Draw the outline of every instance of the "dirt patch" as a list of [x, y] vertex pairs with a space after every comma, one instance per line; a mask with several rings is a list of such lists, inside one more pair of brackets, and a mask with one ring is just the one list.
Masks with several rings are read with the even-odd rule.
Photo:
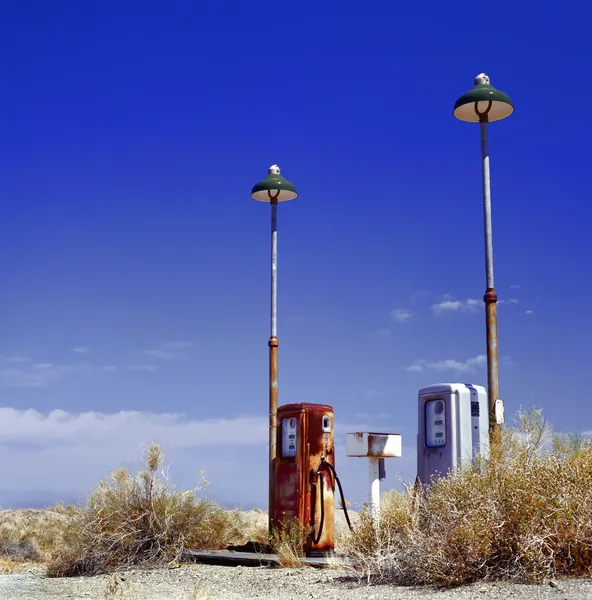
[[476, 584], [443, 591], [430, 588], [410, 588], [383, 585], [369, 586], [352, 577], [349, 572], [308, 568], [295, 570], [260, 567], [227, 567], [195, 564], [174, 569], [130, 570], [111, 575], [54, 579], [47, 579], [40, 568], [0, 576], [0, 599], [5, 600], [49, 600], [53, 599], [130, 600], [307, 600], [316, 599], [321, 600], [473, 600], [480, 598], [491, 600], [506, 600], [513, 597], [522, 600], [590, 600], [592, 596], [592, 580], [566, 580], [534, 586], [504, 584]]

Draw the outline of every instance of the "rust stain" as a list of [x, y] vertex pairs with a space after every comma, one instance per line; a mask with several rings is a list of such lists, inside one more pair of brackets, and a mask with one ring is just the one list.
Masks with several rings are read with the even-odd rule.
[[368, 455], [374, 457], [396, 457], [397, 455], [392, 451], [386, 451], [387, 442], [388, 438], [384, 434], [380, 434], [368, 433]]
[[269, 351], [269, 492], [268, 505], [269, 509], [268, 520], [268, 526], [270, 533], [275, 519], [274, 514], [275, 485], [276, 475], [277, 439], [277, 421], [278, 399], [278, 350], [279, 342], [277, 337], [271, 336], [268, 343]]
[[490, 438], [492, 439], [498, 435], [499, 431], [499, 426], [496, 421], [495, 416], [495, 402], [500, 397], [499, 390], [499, 370], [498, 347], [497, 318], [497, 294], [493, 288], [488, 288], [485, 293], [484, 298], [486, 305], [486, 324], [488, 368], [488, 397]]

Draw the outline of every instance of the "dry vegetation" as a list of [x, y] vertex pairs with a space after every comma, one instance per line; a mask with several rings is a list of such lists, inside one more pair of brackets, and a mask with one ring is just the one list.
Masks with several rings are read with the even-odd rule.
[[[576, 436], [554, 436], [538, 410], [520, 415], [517, 428], [503, 430], [501, 458], [465, 467], [457, 476], [434, 480], [428, 488], [410, 486], [403, 492], [391, 492], [383, 496], [379, 523], [374, 523], [367, 510], [359, 514], [353, 534], [340, 538], [360, 575], [382, 581], [406, 585], [436, 584], [453, 585], [488, 579], [508, 579], [530, 582], [561, 575], [592, 575], [592, 443]], [[227, 512], [202, 494], [205, 485], [196, 490], [180, 491], [171, 488], [162, 474], [162, 456], [157, 445], [148, 447], [145, 470], [134, 475], [119, 469], [93, 491], [84, 506], [40, 510], [0, 511], [0, 568], [10, 571], [30, 562], [44, 563], [50, 576], [88, 575], [116, 571], [131, 565], [176, 564], [185, 548], [217, 549], [252, 541], [270, 544], [284, 567], [302, 567], [307, 530], [297, 523], [289, 523], [267, 540], [267, 515], [263, 511]], [[124, 593], [116, 576], [111, 582], [111, 597], [118, 598]]]
[[488, 579], [509, 579], [533, 583], [557, 575], [592, 575], [592, 443], [577, 436], [554, 436], [539, 410], [520, 414], [515, 428], [503, 430], [501, 459], [483, 460], [466, 468], [456, 476], [434, 480], [427, 489], [409, 485], [405, 492], [386, 493], [382, 503], [379, 524], [375, 525], [367, 512], [362, 513], [360, 523], [349, 542], [349, 554], [354, 559], [358, 572], [366, 577], [405, 585], [424, 584], [453, 585]]
[[89, 575], [114, 571], [133, 564], [170, 564], [180, 560], [183, 550], [187, 548], [220, 549], [231, 543], [238, 544], [245, 543], [249, 538], [259, 540], [266, 535], [266, 518], [257, 514], [226, 510], [204, 497], [205, 479], [197, 490], [177, 491], [171, 488], [162, 474], [162, 455], [158, 446], [152, 444], [147, 450], [145, 470], [133, 475], [123, 469], [114, 471], [108, 481], [103, 481], [90, 495], [85, 505], [64, 507], [60, 505], [52, 509], [42, 510], [0, 511], [0, 568], [7, 572], [32, 562], [45, 563], [49, 576]]
[[14, 571], [31, 562], [44, 562], [50, 559], [62, 542], [63, 533], [72, 512], [72, 508], [59, 505], [54, 508], [46, 510], [28, 509], [16, 511], [10, 510], [0, 510], [0, 569], [5, 572]]
[[299, 568], [304, 566], [305, 552], [306, 544], [311, 532], [311, 528], [303, 526], [299, 520], [286, 520], [281, 523], [281, 526], [276, 528], [269, 537], [269, 542], [272, 552], [277, 555], [281, 566], [287, 568]]
[[199, 497], [199, 490], [179, 491], [172, 490], [161, 474], [162, 456], [158, 446], [152, 445], [148, 448], [145, 470], [134, 476], [122, 469], [115, 471], [109, 481], [102, 482], [88, 498], [86, 505], [78, 508], [68, 522], [63, 535], [64, 543], [52, 556], [48, 566], [49, 576], [64, 576], [107, 572], [133, 564], [172, 563], [179, 560], [185, 548], [223, 548], [242, 535], [240, 513], [226, 511], [213, 502]]

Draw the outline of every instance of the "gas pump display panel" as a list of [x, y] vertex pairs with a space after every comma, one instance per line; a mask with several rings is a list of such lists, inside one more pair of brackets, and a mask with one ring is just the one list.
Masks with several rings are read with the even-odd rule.
[[427, 448], [441, 447], [446, 444], [446, 409], [444, 400], [439, 399], [425, 401], [425, 443]]
[[284, 458], [296, 457], [296, 445], [297, 423], [297, 419], [293, 417], [282, 418], [281, 437], [281, 456]]

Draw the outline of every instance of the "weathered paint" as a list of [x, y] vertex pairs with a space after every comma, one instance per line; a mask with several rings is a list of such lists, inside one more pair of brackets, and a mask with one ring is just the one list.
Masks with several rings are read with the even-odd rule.
[[368, 436], [368, 442], [369, 456], [376, 457], [393, 457], [400, 456], [400, 452], [396, 445], [396, 441], [391, 439], [389, 435], [369, 433]]
[[[335, 466], [334, 433], [334, 414], [331, 406], [317, 404], [301, 403], [281, 406], [278, 410], [278, 421], [292, 417], [298, 420], [296, 456], [291, 458], [284, 458], [278, 452], [275, 463], [274, 527], [280, 527], [284, 519], [298, 519], [305, 526], [313, 528], [313, 534], [317, 532], [321, 513], [321, 497], [319, 486], [323, 486], [324, 523], [320, 540], [315, 545], [311, 534], [306, 547], [307, 554], [316, 553], [332, 552], [334, 548], [334, 493], [335, 483], [330, 472], [324, 471], [320, 477], [316, 476], [323, 457], [330, 465]], [[331, 418], [331, 432], [324, 432], [322, 426], [323, 415]], [[281, 427], [276, 427], [276, 448], [281, 448]]]
[[347, 434], [346, 443], [346, 456], [369, 457], [383, 458], [394, 457], [401, 457], [402, 453], [402, 439], [400, 434], [381, 433], [373, 432], [355, 432], [357, 433]]
[[277, 426], [278, 390], [278, 351], [277, 324], [277, 208], [278, 200], [270, 195], [271, 209], [271, 286], [270, 319], [269, 360], [269, 466], [268, 529], [271, 534], [274, 521], [274, 506], [275, 470]]
[[493, 445], [499, 436], [499, 426], [496, 421], [495, 414], [495, 404], [499, 396], [499, 376], [497, 318], [497, 297], [494, 286], [492, 227], [491, 205], [490, 170], [488, 146], [488, 121], [486, 115], [480, 120], [482, 165], [484, 232], [486, 266], [486, 290], [484, 298], [486, 306], [487, 365], [488, 375], [488, 398], [490, 441]]
[[488, 398], [490, 441], [494, 443], [497, 439], [499, 435], [499, 426], [496, 419], [496, 402], [499, 398], [499, 373], [497, 319], [497, 296], [494, 289], [488, 289], [485, 294], [484, 299], [486, 306], [486, 324], [487, 346], [488, 370]]
[[268, 518], [268, 528], [271, 533], [275, 516], [274, 515], [275, 464], [277, 453], [276, 441], [277, 439], [277, 420], [278, 398], [278, 350], [279, 342], [277, 337], [271, 337], [268, 342], [269, 350], [269, 485]]

